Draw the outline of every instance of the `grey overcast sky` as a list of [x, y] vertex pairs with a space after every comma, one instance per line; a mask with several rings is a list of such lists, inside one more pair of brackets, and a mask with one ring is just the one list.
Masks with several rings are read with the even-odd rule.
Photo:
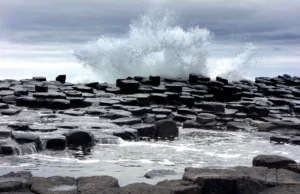
[[130, 23], [153, 6], [158, 6], [174, 10], [178, 18], [178, 25], [184, 28], [196, 26], [210, 30], [213, 34], [211, 48], [211, 61], [215, 62], [219, 58], [224, 59], [237, 56], [246, 42], [252, 42], [257, 49], [258, 61], [255, 68], [251, 69], [250, 76], [273, 76], [283, 73], [287, 73], [300, 76], [300, 20], [300, 0], [294, 0], [175, 0], [126, 0], [121, 1], [111, 0], [0, 0], [0, 79], [9, 77], [18, 79], [40, 74], [48, 76], [53, 79], [56, 74], [66, 73], [73, 77], [85, 71], [80, 64], [72, 54], [74, 49], [87, 42], [95, 40], [102, 35], [109, 36], [120, 36], [128, 31]]

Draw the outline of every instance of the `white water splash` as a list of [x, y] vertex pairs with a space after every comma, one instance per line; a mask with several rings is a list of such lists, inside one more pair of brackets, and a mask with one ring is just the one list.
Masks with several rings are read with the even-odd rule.
[[246, 43], [243, 52], [235, 57], [214, 61], [214, 65], [210, 65], [209, 71], [209, 75], [211, 78], [215, 78], [216, 76], [220, 76], [226, 78], [230, 81], [236, 81], [241, 79], [246, 78], [247, 74], [252, 67], [257, 63], [256, 58], [256, 47], [251, 43]]
[[[186, 77], [191, 73], [200, 73], [205, 75], [214, 76], [222, 75], [233, 80], [238, 79], [241, 74], [239, 71], [244, 69], [252, 59], [252, 54], [255, 47], [249, 45], [245, 52], [232, 59], [228, 65], [223, 63], [219, 66], [207, 64], [208, 54], [208, 49], [212, 36], [209, 30], [205, 28], [200, 28], [197, 26], [185, 29], [177, 25], [173, 11], [156, 8], [150, 10], [137, 21], [132, 22], [128, 32], [122, 36], [118, 37], [108, 37], [102, 36], [97, 41], [88, 43], [74, 53], [77, 58], [82, 64], [93, 72], [98, 81], [113, 83], [117, 78], [122, 78], [139, 75], [140, 76], [158, 75], [168, 77]], [[87, 77], [82, 76], [77, 79], [87, 82]]]

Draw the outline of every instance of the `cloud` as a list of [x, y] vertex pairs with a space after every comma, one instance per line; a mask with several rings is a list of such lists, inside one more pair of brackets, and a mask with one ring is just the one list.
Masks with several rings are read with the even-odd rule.
[[197, 25], [207, 27], [215, 34], [217, 38], [236, 38], [237, 33], [242, 34], [252, 40], [279, 39], [299, 39], [299, 31], [298, 22], [300, 5], [300, 1], [292, 0], [281, 1], [279, 0], [270, 1], [262, 0], [246, 0], [242, 1], [236, 0], [189, 0], [185, 1], [175, 0], [166, 0], [162, 1], [154, 0], [128, 0], [124, 1], [110, 0], [87, 0], [83, 1], [77, 0], [54, 0], [50, 1], [30, 0], [21, 3], [17, 0], [1, 1], [0, 6], [4, 12], [0, 13], [0, 24], [2, 36], [8, 40], [19, 42], [84, 42], [96, 38], [101, 35], [117, 35], [126, 32], [131, 21], [146, 11], [149, 7], [157, 5], [173, 9], [178, 13], [182, 25], [187, 27]]
[[[300, 0], [242, 0], [165, 0], [128, 0], [124, 1], [114, 0], [31, 0], [24, 1], [16, 0], [2, 1], [0, 3], [1, 10], [0, 15], [0, 67], [8, 67], [15, 63], [14, 68], [41, 64], [50, 68], [52, 63], [58, 67], [65, 63], [67, 72], [71, 63], [77, 65], [72, 53], [78, 46], [86, 42], [95, 40], [101, 36], [122, 36], [128, 31], [130, 23], [146, 12], [149, 7], [158, 6], [174, 10], [178, 16], [178, 25], [186, 29], [192, 26], [206, 27], [214, 34], [213, 43], [210, 47], [210, 55], [218, 61], [229, 59], [240, 54], [245, 42], [253, 42], [257, 48], [258, 58], [261, 58], [259, 65], [262, 71], [256, 69], [255, 74], [260, 75], [265, 73], [262, 69], [278, 67], [274, 70], [269, 72], [278, 73], [287, 69], [291, 72], [297, 72], [299, 65], [297, 58], [299, 54], [300, 28], [298, 18], [300, 18]], [[53, 77], [56, 72], [51, 73]]]

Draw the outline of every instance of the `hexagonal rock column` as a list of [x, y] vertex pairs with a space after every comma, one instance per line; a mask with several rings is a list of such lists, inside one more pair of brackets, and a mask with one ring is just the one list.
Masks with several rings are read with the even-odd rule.
[[157, 138], [164, 139], [173, 139], [177, 137], [178, 137], [179, 131], [175, 121], [170, 120], [166, 119], [158, 121], [155, 123], [157, 127]]
[[71, 146], [79, 147], [77, 146], [89, 147], [94, 145], [95, 143], [94, 135], [92, 133], [84, 131], [80, 131], [76, 130], [75, 131], [71, 131], [66, 134], [66, 138], [67, 146]]

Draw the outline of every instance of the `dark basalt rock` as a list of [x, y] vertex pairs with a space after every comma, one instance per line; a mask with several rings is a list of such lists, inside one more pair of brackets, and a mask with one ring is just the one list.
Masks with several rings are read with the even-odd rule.
[[0, 139], [9, 138], [11, 137], [12, 132], [10, 130], [4, 129], [0, 129]]
[[118, 118], [120, 119], [116, 119], [111, 122], [118, 125], [132, 125], [140, 123], [142, 123], [142, 120], [138, 118]]
[[146, 114], [147, 112], [148, 114], [148, 108], [144, 107], [139, 107], [141, 108], [136, 108], [130, 109], [130, 111], [133, 115], [137, 116], [141, 116]]
[[170, 190], [172, 194], [197, 194], [201, 193], [201, 187], [189, 181], [181, 180], [166, 180], [159, 182], [155, 185], [157, 186], [169, 189]]
[[81, 92], [74, 90], [68, 90], [64, 91], [65, 94], [70, 97], [82, 97], [82, 92]]
[[8, 104], [4, 103], [0, 103], [0, 109], [8, 109], [9, 108]]
[[46, 77], [41, 76], [38, 76], [31, 78], [36, 81], [41, 82], [46, 81]]
[[142, 121], [147, 124], [151, 124], [155, 123], [156, 119], [155, 120], [155, 116], [149, 116], [147, 117]]
[[217, 113], [221, 112], [225, 112], [225, 105], [223, 103], [211, 102], [202, 102], [200, 106], [203, 110], [212, 112]]
[[64, 114], [72, 116], [84, 116], [86, 112], [85, 111], [73, 110], [68, 110], [64, 111]]
[[2, 101], [5, 103], [12, 104], [16, 104], [16, 101], [17, 97], [13, 95], [10, 95], [2, 97]]
[[52, 137], [46, 138], [46, 147], [47, 149], [58, 150], [64, 150], [66, 146], [66, 137], [64, 136], [59, 136], [55, 137]]
[[300, 174], [300, 164], [290, 164], [285, 167], [283, 168], [285, 169], [296, 173]]
[[35, 92], [48, 92], [48, 86], [40, 85], [35, 85]]
[[283, 143], [288, 143], [291, 138], [292, 137], [287, 136], [277, 135], [273, 136], [270, 137], [270, 142]]
[[152, 113], [157, 114], [161, 114], [168, 115], [172, 113], [172, 110], [163, 108], [154, 108], [153, 110], [152, 108]]
[[0, 91], [3, 90], [9, 90], [11, 85], [11, 84], [4, 83], [0, 83]]
[[105, 109], [98, 109], [95, 108], [91, 109], [87, 109], [86, 112], [87, 114], [97, 116], [105, 116], [106, 115], [108, 111]]
[[121, 80], [119, 85], [117, 86], [120, 87], [122, 93], [128, 94], [132, 94], [137, 92], [140, 84], [139, 83], [138, 81], [132, 80]]
[[75, 108], [85, 107], [89, 105], [88, 104], [84, 99], [85, 98], [79, 97], [68, 97], [67, 100], [70, 101], [70, 107]]
[[93, 93], [93, 88], [81, 85], [78, 85], [74, 87], [74, 91], [75, 90], [82, 92], [89, 93]]
[[290, 138], [288, 141], [288, 143], [298, 145], [300, 145], [300, 137], [292, 137], [294, 138]]
[[152, 87], [153, 93], [163, 93], [167, 91], [168, 90], [164, 87], [160, 86], [158, 87]]
[[40, 137], [32, 133], [18, 132], [12, 132], [12, 138], [17, 142], [20, 144], [35, 143], [38, 149], [42, 148], [42, 143]]
[[177, 93], [181, 93], [182, 91], [182, 86], [183, 88], [182, 84], [178, 84], [172, 83], [174, 84], [167, 84], [166, 87], [168, 90], [168, 91]]
[[54, 126], [46, 125], [30, 125], [29, 128], [30, 131], [37, 132], [52, 132], [57, 130], [58, 129]]
[[161, 80], [160, 76], [149, 76], [149, 80], [150, 80], [152, 85], [157, 86], [161, 85], [160, 84], [160, 78]]
[[195, 99], [193, 96], [180, 96], [179, 99], [180, 102], [185, 105], [190, 106], [190, 107], [194, 105]]
[[21, 190], [21, 189], [23, 185], [24, 184], [20, 181], [7, 181], [3, 182], [0, 182], [0, 190], [1, 194], [3, 192], [9, 192], [14, 191]]
[[217, 127], [216, 122], [202, 123], [197, 122], [196, 119], [192, 119], [194, 120], [189, 120], [184, 123], [183, 124], [183, 128], [189, 128], [204, 129], [217, 129]]
[[282, 185], [274, 187], [268, 189], [262, 190], [264, 191], [257, 193], [260, 194], [298, 194], [300, 190], [300, 185]]
[[76, 130], [75, 131], [71, 131], [66, 134], [66, 138], [67, 146], [71, 146], [79, 147], [77, 146], [89, 147], [94, 145], [95, 143], [94, 135], [91, 133], [86, 131], [82, 131]]
[[173, 114], [174, 118], [172, 118], [176, 121], [180, 122], [184, 122], [188, 120], [192, 120], [197, 118], [196, 117], [195, 115], [187, 114], [183, 114], [185, 115], [175, 113]]
[[54, 109], [66, 109], [70, 108], [71, 104], [71, 101], [70, 100], [62, 99], [54, 99], [51, 103], [51, 108]]
[[184, 180], [191, 181], [198, 184], [201, 188], [202, 193], [223, 193], [229, 194], [236, 193], [240, 194], [247, 193], [255, 194], [277, 184], [276, 173], [276, 169], [270, 170], [263, 168], [237, 167], [233, 169], [206, 169], [186, 168], [183, 177]]
[[0, 149], [3, 155], [22, 155], [33, 154], [37, 152], [37, 147], [35, 143], [27, 143], [29, 144], [17, 145], [10, 145], [12, 144], [2, 145], [1, 144]]
[[137, 134], [138, 134], [137, 130], [136, 129], [126, 128], [124, 129], [118, 129], [114, 130], [113, 135], [119, 137], [124, 140], [130, 141], [135, 140], [137, 140], [138, 136]]
[[59, 75], [56, 77], [56, 81], [57, 81], [61, 83], [65, 83], [66, 79], [66, 75]]
[[15, 115], [21, 112], [21, 110], [17, 109], [2, 109], [4, 110], [0, 110], [0, 113], [3, 115], [9, 115], [7, 116]]
[[[105, 192], [101, 192], [102, 189], [109, 188], [119, 188], [119, 185], [118, 180], [112, 177], [108, 176], [94, 176], [92, 177], [80, 177], [77, 179], [78, 191], [79, 193], [84, 194], [102, 193], [105, 194]], [[111, 193], [109, 192], [107, 192], [107, 194]]]
[[[156, 139], [157, 137], [157, 129], [156, 125], [152, 124], [140, 123], [141, 124], [136, 124], [131, 126], [131, 128], [135, 129], [136, 130], [137, 130], [138, 137], [147, 137], [152, 139]], [[156, 121], [154, 120], [152, 123], [153, 123]]]
[[0, 97], [9, 96], [10, 95], [14, 95], [14, 91], [10, 90], [0, 90]]
[[100, 105], [107, 106], [112, 106], [116, 104], [119, 104], [121, 102], [117, 100], [106, 99], [102, 99], [100, 102]]
[[17, 105], [20, 106], [32, 107], [36, 107], [37, 105], [37, 103], [36, 98], [30, 97], [21, 97], [17, 98]]
[[261, 166], [271, 168], [283, 168], [289, 165], [290, 164], [295, 164], [297, 163], [293, 160], [282, 156], [274, 155], [259, 155], [254, 158], [253, 159], [253, 166]]
[[206, 113], [202, 113], [198, 114], [197, 118], [197, 122], [202, 123], [210, 123], [215, 121], [216, 116], [212, 114]]
[[120, 88], [118, 87], [109, 87], [105, 89], [106, 93], [119, 94], [120, 94]]
[[256, 129], [256, 127], [254, 127], [244, 122], [234, 121], [230, 121], [232, 122], [228, 122], [227, 125], [227, 129], [230, 131], [235, 131], [239, 130], [246, 131], [255, 131]]
[[77, 188], [76, 179], [72, 177], [66, 177], [54, 176], [46, 178], [42, 177], [34, 177], [30, 178], [28, 182], [31, 186], [30, 189], [33, 193], [44, 194], [77, 194]]
[[189, 82], [193, 84], [195, 84], [199, 81], [210, 81], [210, 78], [202, 75], [198, 74], [191, 73], [189, 76]]
[[223, 83], [223, 84], [227, 85], [229, 83], [227, 79], [220, 77], [216, 77], [216, 80]]
[[174, 175], [178, 174], [174, 171], [172, 170], [168, 170], [163, 169], [159, 170], [152, 170], [148, 172], [144, 175], [145, 178], [152, 179], [157, 177], [161, 177], [169, 175]]
[[165, 119], [164, 120], [160, 120], [155, 123], [157, 127], [157, 137], [161, 139], [173, 139], [177, 137], [179, 133], [178, 127], [177, 126], [175, 122], [171, 120]]
[[25, 95], [23, 96], [28, 95], [28, 90], [23, 88], [19, 88], [21, 89], [15, 89], [14, 91], [14, 95], [18, 97], [19, 96]]
[[167, 100], [167, 95], [165, 94], [156, 93], [152, 93], [151, 95], [151, 99], [154, 103], [161, 104], [166, 104]]
[[57, 128], [70, 129], [76, 129], [79, 127], [76, 125], [63, 123], [61, 124], [56, 125]]
[[133, 183], [135, 184], [130, 184], [124, 187], [122, 187], [122, 192], [123, 190], [124, 194], [158, 194], [172, 194], [172, 190], [171, 192], [169, 189], [162, 187], [154, 186], [149, 184], [143, 183]]

